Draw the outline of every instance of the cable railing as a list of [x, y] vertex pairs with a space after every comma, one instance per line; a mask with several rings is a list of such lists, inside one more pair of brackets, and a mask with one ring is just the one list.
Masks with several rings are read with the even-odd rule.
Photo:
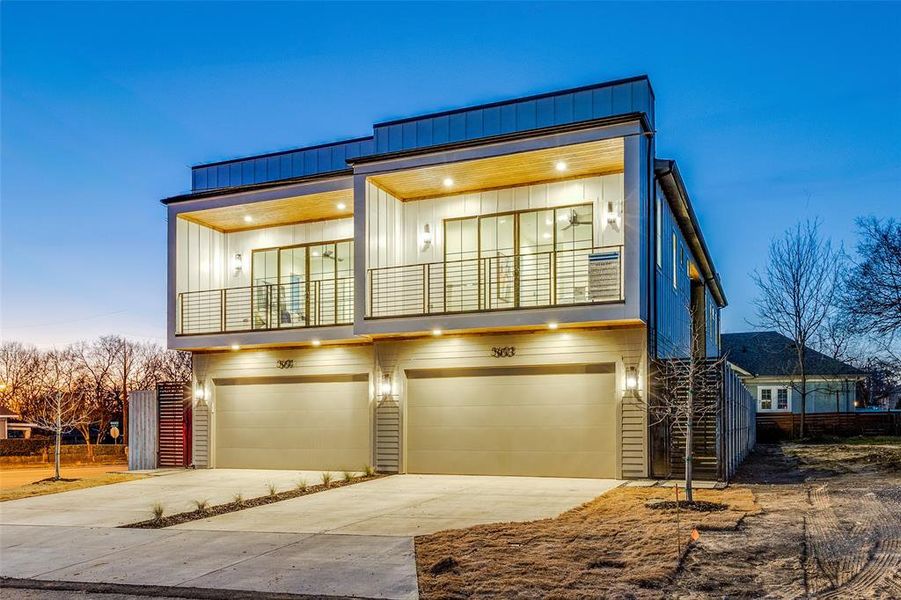
[[374, 268], [367, 271], [367, 318], [374, 318], [504, 310], [613, 302], [622, 301], [622, 246], [591, 248], [478, 258], [422, 264]]
[[353, 277], [334, 279], [277, 283], [242, 287], [186, 292], [177, 295], [177, 334], [182, 335], [210, 333], [241, 332], [353, 324], [354, 286]]

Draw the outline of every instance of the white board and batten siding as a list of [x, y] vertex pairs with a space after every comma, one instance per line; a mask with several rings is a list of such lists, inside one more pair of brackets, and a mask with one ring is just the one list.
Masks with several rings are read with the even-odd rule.
[[[345, 382], [353, 380], [357, 383], [354, 389], [365, 386], [363, 401], [366, 405], [368, 426], [360, 434], [368, 438], [359, 442], [371, 450], [373, 401], [372, 374], [374, 364], [371, 345], [360, 344], [314, 348], [275, 350], [243, 350], [239, 352], [199, 353], [194, 354], [194, 368], [195, 386], [204, 385], [208, 398], [196, 403], [194, 417], [194, 464], [199, 467], [217, 467], [217, 400], [221, 399], [232, 404], [240, 399], [234, 393], [237, 386], [246, 385], [248, 390], [255, 388], [257, 392], [283, 383], [290, 385], [300, 382]], [[240, 435], [233, 421], [236, 416], [232, 407], [225, 407], [228, 412], [229, 444], [233, 445]], [[368, 464], [372, 464], [372, 454], [370, 450], [364, 458]], [[227, 455], [233, 458], [235, 454], [232, 448]], [[306, 410], [310, 407], [298, 406], [299, 410]], [[257, 425], [267, 423], [261, 420]], [[353, 467], [362, 468], [362, 464]]]

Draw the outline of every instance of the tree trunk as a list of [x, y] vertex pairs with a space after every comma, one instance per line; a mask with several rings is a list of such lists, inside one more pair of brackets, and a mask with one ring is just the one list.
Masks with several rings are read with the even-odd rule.
[[61, 417], [59, 408], [58, 407], [56, 418], [55, 441], [54, 463], [55, 467], [54, 480], [60, 480], [60, 458], [61, 436]]
[[91, 443], [90, 436], [90, 424], [88, 424], [83, 427], [79, 427], [79, 431], [82, 435], [85, 441], [86, 449], [86, 454], [89, 461], [93, 462], [94, 457], [93, 454], [93, 447]]
[[692, 484], [693, 474], [693, 408], [690, 404], [693, 402], [691, 390], [688, 392], [689, 402], [689, 408], [686, 426], [685, 451], [685, 476], [686, 498], [686, 502], [693, 502], [693, 496]]
[[806, 429], [806, 404], [807, 392], [806, 377], [803, 372], [803, 368], [802, 366], [801, 383], [801, 402], [800, 435], [801, 440], [805, 437]]

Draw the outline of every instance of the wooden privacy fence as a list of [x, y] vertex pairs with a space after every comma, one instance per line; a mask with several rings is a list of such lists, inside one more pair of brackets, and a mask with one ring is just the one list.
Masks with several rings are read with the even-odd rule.
[[[861, 435], [865, 436], [886, 435], [901, 435], [901, 412], [881, 412], [833, 413], [810, 413], [805, 416], [805, 437]], [[791, 413], [757, 414], [757, 435], [761, 441], [774, 441], [800, 438], [801, 415]]]
[[[729, 365], [724, 363], [720, 369], [704, 369], [707, 379], [693, 396], [696, 405], [711, 408], [695, 418], [693, 432], [693, 474], [696, 479], [728, 481], [756, 444], [756, 407], [752, 395]], [[654, 477], [671, 478], [684, 478], [685, 437], [681, 427], [670, 427], [670, 423], [662, 422], [652, 426], [650, 434], [652, 450], [652, 473]], [[688, 370], [688, 361], [675, 360], [676, 370]], [[713, 363], [717, 358], [705, 359]]]
[[157, 465], [157, 424], [158, 420], [157, 407], [157, 396], [155, 390], [130, 391], [128, 398], [129, 402], [128, 421], [129, 442], [128, 451], [128, 464], [129, 470], [137, 470], [154, 469]]
[[162, 382], [157, 384], [158, 416], [158, 467], [170, 467], [189, 466], [191, 462], [192, 404], [191, 388], [189, 384], [180, 382]]

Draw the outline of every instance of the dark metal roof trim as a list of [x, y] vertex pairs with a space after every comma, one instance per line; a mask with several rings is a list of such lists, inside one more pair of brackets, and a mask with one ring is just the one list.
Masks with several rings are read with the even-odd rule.
[[412, 156], [443, 152], [511, 141], [568, 132], [602, 126], [618, 125], [638, 120], [645, 131], [652, 131], [644, 112], [635, 112], [592, 120], [514, 132], [488, 137], [484, 137], [437, 145], [425, 146], [385, 153], [366, 155], [347, 160], [349, 165], [362, 164]]
[[483, 104], [467, 106], [448, 110], [379, 122], [374, 124], [374, 128], [388, 126], [424, 119], [446, 116], [474, 110], [480, 110], [513, 104], [584, 91], [597, 89], [641, 81], [647, 81], [652, 98], [655, 97], [647, 74], [640, 75], [616, 80], [542, 93]]
[[294, 148], [278, 151], [261, 154], [250, 155], [236, 158], [207, 163], [194, 164], [191, 169], [196, 169], [252, 160], [267, 158], [304, 151], [314, 150], [365, 141], [374, 140], [374, 135], [360, 137], [308, 146]]
[[[675, 160], [655, 159], [654, 167], [656, 176], [660, 180], [674, 213], [679, 221], [687, 238], [691, 235], [693, 239], [688, 240], [696, 243], [695, 253], [701, 255], [707, 264], [707, 268], [704, 274], [705, 282], [709, 284], [716, 300], [721, 308], [728, 304], [721, 282], [719, 274], [716, 269], [705, 241], [690, 199], [677, 165]], [[673, 191], [682, 201], [689, 223], [683, 223], [679, 216], [679, 206], [674, 204], [675, 198], [670, 196]], [[686, 230], [684, 226], [688, 224], [690, 228]]]
[[332, 178], [340, 176], [348, 176], [353, 174], [352, 169], [342, 169], [342, 170], [318, 173], [300, 177], [235, 186], [210, 189], [168, 197], [160, 200], [161, 204], [167, 205], [185, 201], [200, 199], [224, 195], [228, 195], [274, 188]]

